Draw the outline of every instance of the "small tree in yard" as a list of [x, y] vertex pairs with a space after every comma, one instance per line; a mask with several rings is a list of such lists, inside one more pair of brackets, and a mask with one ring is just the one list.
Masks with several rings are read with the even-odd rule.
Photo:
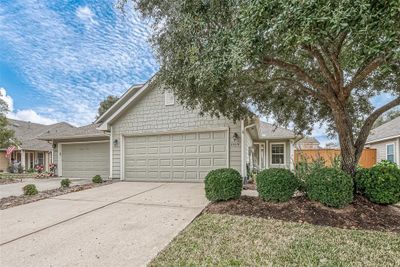
[[15, 140], [14, 131], [11, 130], [7, 128], [8, 122], [6, 116], [7, 111], [8, 113], [8, 106], [6, 102], [0, 98], [0, 148], [5, 148], [11, 145], [14, 145], [18, 143]]
[[[309, 132], [318, 123], [327, 123], [330, 132], [336, 133], [339, 139], [344, 170], [353, 176], [367, 138], [374, 123], [381, 114], [400, 104], [400, 11], [400, 1], [384, 0], [378, 1], [368, 0], [294, 1], [290, 0], [242, 1], [196, 0], [192, 1], [158, 0], [135, 0], [135, 4], [142, 14], [151, 18], [155, 25], [152, 41], [161, 65], [157, 80], [174, 91], [181, 103], [190, 108], [198, 108], [201, 112], [216, 116], [222, 115], [235, 120], [243, 118], [249, 114], [249, 105], [261, 114], [271, 116], [281, 125], [293, 124], [297, 132]], [[395, 95], [380, 107], [373, 107], [369, 98], [384, 92]]]
[[98, 118], [102, 115], [116, 102], [117, 102], [119, 98], [116, 96], [114, 96], [110, 95], [100, 103], [98, 110], [97, 118]]

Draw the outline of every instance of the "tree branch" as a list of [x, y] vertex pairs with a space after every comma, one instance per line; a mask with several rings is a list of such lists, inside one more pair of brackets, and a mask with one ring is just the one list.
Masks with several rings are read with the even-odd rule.
[[381, 65], [382, 65], [384, 61], [384, 57], [377, 57], [372, 60], [368, 63], [364, 64], [363, 65], [356, 73], [353, 78], [351, 82], [347, 84], [344, 88], [344, 96], [347, 98], [350, 94], [352, 89], [353, 89], [369, 75]]
[[354, 145], [356, 150], [356, 155], [357, 159], [361, 156], [362, 150], [374, 123], [378, 117], [384, 113], [385, 112], [398, 105], [400, 105], [400, 96], [398, 97], [379, 108], [374, 111], [366, 120], [360, 131], [359, 135]]
[[319, 67], [323, 75], [329, 81], [333, 88], [337, 90], [336, 82], [335, 78], [327, 66], [326, 62], [323, 56], [317, 48], [309, 46], [310, 45], [304, 45], [303, 48], [305, 50], [313, 57], [317, 60]]
[[290, 83], [296, 85], [301, 88], [303, 92], [312, 96], [322, 101], [326, 101], [322, 98], [322, 96], [318, 94], [319, 93], [306, 86], [300, 82], [296, 80], [284, 77], [278, 77], [266, 81], [256, 80], [252, 80], [257, 84], [270, 84], [275, 82], [282, 81]]
[[272, 58], [265, 58], [262, 62], [268, 65], [273, 65], [286, 70], [294, 74], [299, 78], [313, 87], [321, 92], [321, 93], [324, 92], [324, 87], [313, 79], [312, 78], [312, 77], [307, 74], [305, 70], [294, 64], [289, 63], [278, 59]]

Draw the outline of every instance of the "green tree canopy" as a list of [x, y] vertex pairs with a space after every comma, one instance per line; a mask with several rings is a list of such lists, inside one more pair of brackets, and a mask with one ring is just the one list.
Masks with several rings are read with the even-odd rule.
[[6, 113], [8, 112], [8, 106], [6, 102], [4, 100], [0, 99], [0, 148], [7, 148], [8, 146], [18, 144], [16, 143], [14, 135], [14, 131], [11, 130], [7, 128], [8, 122], [8, 121], [6, 117]]
[[98, 118], [108, 110], [114, 103], [118, 101], [119, 98], [116, 96], [114, 96], [110, 95], [102, 101], [99, 105], [97, 117]]
[[[144, 16], [150, 17], [155, 25], [152, 42], [160, 63], [158, 80], [174, 91], [181, 103], [190, 108], [199, 108], [201, 112], [218, 116], [222, 115], [235, 120], [249, 115], [249, 106], [254, 107], [257, 113], [273, 117], [278, 124], [285, 126], [292, 122], [297, 132], [310, 131], [315, 125], [325, 121], [337, 134], [342, 152], [343, 168], [353, 175], [368, 135], [376, 119], [384, 112], [400, 104], [400, 48], [400, 1], [386, 0], [296, 0], [241, 1], [199, 0], [187, 1], [165, 0], [133, 0], [136, 6]], [[370, 98], [384, 91], [395, 95], [395, 99], [380, 107], [373, 107]]]

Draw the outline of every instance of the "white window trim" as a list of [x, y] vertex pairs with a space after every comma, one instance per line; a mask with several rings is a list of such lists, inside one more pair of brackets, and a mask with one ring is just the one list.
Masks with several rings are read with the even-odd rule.
[[386, 143], [386, 147], [385, 156], [386, 160], [388, 160], [388, 146], [392, 145], [393, 147], [393, 162], [395, 163], [397, 162], [396, 159], [397, 161], [396, 156], [396, 148], [395, 143], [388, 143], [387, 145]]
[[[269, 151], [270, 155], [270, 166], [286, 166], [286, 161], [287, 163], [286, 156], [286, 143], [284, 142], [270, 142], [270, 147], [269, 145], [270, 153]], [[283, 145], [284, 149], [283, 158], [284, 159], [282, 164], [276, 164], [272, 163], [272, 145]]]

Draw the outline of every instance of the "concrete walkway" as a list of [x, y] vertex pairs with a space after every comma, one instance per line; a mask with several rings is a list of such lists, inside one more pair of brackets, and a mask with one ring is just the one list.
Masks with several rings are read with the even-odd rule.
[[[47, 190], [51, 189], [60, 188], [60, 181], [64, 178], [50, 178], [46, 179], [23, 179], [22, 182], [7, 184], [0, 184], [0, 198], [11, 196], [18, 196], [23, 194], [22, 188], [28, 184], [35, 184], [39, 191]], [[71, 186], [74, 185], [91, 183], [91, 179], [70, 178], [71, 182]]]
[[144, 266], [201, 212], [207, 203], [204, 194], [203, 184], [149, 183], [121, 182], [40, 201], [0, 211], [0, 259], [2, 267], [11, 266]]

